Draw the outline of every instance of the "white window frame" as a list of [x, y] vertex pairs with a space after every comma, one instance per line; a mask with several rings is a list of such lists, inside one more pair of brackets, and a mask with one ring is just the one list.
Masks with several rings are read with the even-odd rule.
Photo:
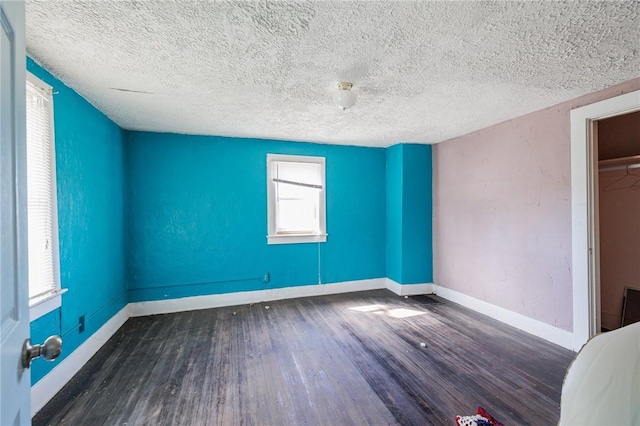
[[[58, 224], [56, 171], [55, 158], [55, 144], [53, 92], [52, 87], [27, 71], [26, 76], [27, 84], [31, 84], [44, 93], [49, 98], [50, 118], [49, 129], [51, 133], [51, 207], [52, 211], [51, 214], [53, 261], [54, 288], [48, 292], [29, 299], [30, 315], [30, 321], [33, 321], [60, 307], [62, 303], [62, 294], [66, 292], [66, 289], [61, 289], [60, 280], [59, 254]], [[29, 227], [27, 222], [27, 232]]]
[[[268, 230], [267, 240], [268, 244], [317, 243], [326, 242], [328, 235], [326, 231], [326, 175], [325, 173], [326, 161], [325, 157], [276, 154], [267, 154], [267, 208]], [[272, 179], [272, 169], [274, 162], [285, 162], [308, 163], [317, 164], [321, 165], [321, 177], [322, 185], [319, 196], [319, 222], [320, 232], [308, 234], [277, 234], [276, 229], [276, 202], [275, 185]]]

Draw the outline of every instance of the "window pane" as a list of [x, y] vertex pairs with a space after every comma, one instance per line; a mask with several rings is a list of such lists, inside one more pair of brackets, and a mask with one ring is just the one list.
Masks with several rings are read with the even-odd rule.
[[297, 162], [275, 161], [273, 169], [273, 179], [281, 180], [303, 184], [309, 186], [309, 185], [322, 186], [321, 165], [317, 163], [303, 163]]
[[310, 199], [314, 199], [318, 197], [319, 190], [315, 188], [306, 187], [292, 184], [282, 183], [276, 183], [277, 187], [277, 193], [278, 199], [303, 199], [301, 198]]
[[320, 233], [319, 208], [319, 190], [314, 188], [282, 183], [276, 183], [276, 229], [277, 233]]
[[281, 200], [279, 204], [278, 227], [278, 232], [319, 233], [319, 223], [317, 215], [317, 210], [316, 203], [312, 200]]

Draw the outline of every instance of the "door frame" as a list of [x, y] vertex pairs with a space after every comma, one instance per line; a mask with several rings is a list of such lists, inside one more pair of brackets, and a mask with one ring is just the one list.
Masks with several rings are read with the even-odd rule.
[[571, 110], [571, 191], [572, 213], [572, 276], [573, 298], [573, 349], [577, 351], [594, 335], [600, 331], [599, 233], [598, 210], [598, 187], [597, 120], [608, 118], [633, 112], [640, 111], [640, 90], [632, 92]]

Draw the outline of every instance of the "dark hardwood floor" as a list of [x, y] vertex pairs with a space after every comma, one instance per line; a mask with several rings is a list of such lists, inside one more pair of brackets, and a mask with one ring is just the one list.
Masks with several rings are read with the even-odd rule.
[[456, 414], [471, 415], [479, 404], [505, 425], [552, 425], [558, 422], [561, 385], [567, 368], [576, 354], [436, 297], [403, 298], [385, 290], [374, 291], [255, 304], [130, 319], [33, 420], [34, 425], [156, 425], [381, 425], [385, 424], [452, 425]]

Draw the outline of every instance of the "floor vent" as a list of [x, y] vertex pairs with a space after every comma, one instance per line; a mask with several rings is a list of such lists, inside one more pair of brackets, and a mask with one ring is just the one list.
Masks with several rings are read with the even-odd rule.
[[428, 296], [424, 295], [418, 295], [414, 296], [410, 296], [410, 298], [422, 305], [428, 305], [441, 304], [442, 302], [438, 300]]

